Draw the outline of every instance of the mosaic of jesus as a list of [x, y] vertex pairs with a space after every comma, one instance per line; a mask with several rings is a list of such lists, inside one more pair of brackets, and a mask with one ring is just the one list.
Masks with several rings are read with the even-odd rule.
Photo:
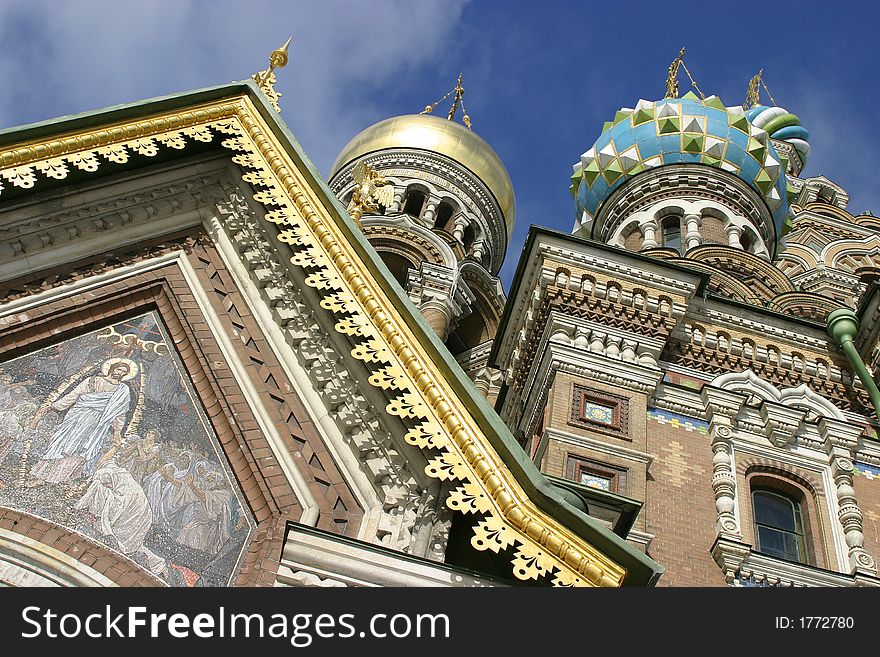
[[33, 352], [0, 364], [0, 506], [33, 514], [96, 540], [131, 559], [171, 586], [217, 586], [232, 583], [254, 523], [211, 427], [157, 316], [152, 312]]

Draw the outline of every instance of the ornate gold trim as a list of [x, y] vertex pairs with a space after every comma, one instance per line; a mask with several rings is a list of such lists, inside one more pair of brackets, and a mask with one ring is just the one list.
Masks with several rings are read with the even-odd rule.
[[335, 330], [353, 339], [352, 355], [371, 368], [370, 384], [386, 391], [390, 399], [385, 411], [404, 420], [411, 427], [404, 439], [427, 452], [426, 473], [435, 478], [462, 482], [448, 497], [448, 506], [461, 512], [484, 514], [470, 543], [478, 550], [513, 550], [514, 575], [524, 580], [551, 577], [554, 585], [620, 586], [627, 571], [535, 506], [495, 451], [490, 441], [461, 403], [442, 372], [434, 364], [367, 267], [352, 248], [347, 237], [274, 134], [267, 128], [249, 97], [243, 96], [213, 103], [14, 146], [0, 152], [0, 179], [20, 188], [33, 188], [41, 176], [64, 180], [72, 166], [88, 173], [96, 171], [104, 160], [123, 165], [133, 152], [152, 158], [161, 147], [181, 149], [193, 141], [208, 142], [219, 136], [222, 146], [235, 152], [231, 159], [244, 170], [242, 178], [257, 190], [253, 199], [266, 207], [266, 219], [279, 225], [278, 239], [294, 249], [291, 263], [306, 270], [305, 283], [319, 291], [322, 307], [338, 316]]

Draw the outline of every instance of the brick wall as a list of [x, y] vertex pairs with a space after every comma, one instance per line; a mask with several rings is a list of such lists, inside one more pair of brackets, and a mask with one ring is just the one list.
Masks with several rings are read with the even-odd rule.
[[863, 514], [863, 526], [865, 538], [865, 547], [876, 562], [880, 562], [880, 468], [857, 463], [854, 484], [855, 495]]
[[716, 217], [706, 216], [701, 219], [700, 233], [704, 244], [728, 244], [728, 238], [725, 231], [724, 222]]
[[715, 500], [711, 482], [713, 453], [710, 446], [705, 423], [651, 408], [647, 425], [648, 452], [654, 457], [648, 471], [645, 506], [642, 512], [646, 517], [646, 530], [655, 536], [646, 553], [668, 569], [659, 580], [659, 586], [724, 586], [725, 582], [720, 569], [711, 556], [709, 551], [715, 539]]

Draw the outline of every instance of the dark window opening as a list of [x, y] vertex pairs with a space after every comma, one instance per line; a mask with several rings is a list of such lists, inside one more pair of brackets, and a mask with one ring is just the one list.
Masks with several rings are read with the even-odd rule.
[[444, 201], [439, 204], [436, 215], [434, 226], [435, 229], [447, 230], [447, 232], [451, 232], [449, 223], [454, 211], [453, 206], [449, 203]]
[[770, 490], [755, 490], [753, 494], [753, 505], [755, 521], [755, 532], [756, 548], [759, 552], [791, 561], [804, 563], [808, 562], [802, 510], [800, 503], [789, 497]]
[[476, 233], [475, 229], [473, 225], [469, 225], [464, 229], [463, 239], [463, 243], [465, 250], [470, 250], [474, 242], [476, 237]]
[[452, 355], [457, 355], [475, 347], [484, 342], [490, 338], [489, 329], [485, 320], [478, 311], [474, 311], [460, 321], [456, 330], [451, 333], [447, 339], [446, 346]]
[[676, 250], [680, 253], [682, 245], [680, 221], [678, 217], [671, 217], [664, 220], [662, 226], [662, 238], [664, 247]]
[[426, 200], [426, 195], [418, 190], [412, 189], [407, 191], [404, 209], [405, 213], [416, 217], [420, 217], [424, 208]]
[[408, 276], [408, 272], [412, 265], [405, 257], [392, 253], [379, 251], [379, 255], [395, 279], [401, 286], [405, 288]]

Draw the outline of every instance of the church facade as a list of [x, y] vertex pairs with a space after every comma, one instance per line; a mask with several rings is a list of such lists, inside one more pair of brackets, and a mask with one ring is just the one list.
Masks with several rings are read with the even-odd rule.
[[796, 116], [778, 107], [726, 107], [716, 98], [672, 97], [619, 111], [575, 167], [570, 184], [577, 218], [572, 235], [532, 226], [508, 292], [498, 278], [516, 216], [514, 189], [499, 156], [468, 126], [427, 113], [396, 117], [366, 128], [341, 151], [325, 183], [276, 114], [269, 72], [263, 78], [4, 131], [0, 141], [0, 583], [16, 586], [682, 586], [872, 586], [880, 583], [874, 558], [880, 548], [880, 447], [876, 432], [878, 333], [880, 223], [869, 214], [851, 215], [845, 190], [825, 178], [799, 178], [809, 152], [809, 136]]

